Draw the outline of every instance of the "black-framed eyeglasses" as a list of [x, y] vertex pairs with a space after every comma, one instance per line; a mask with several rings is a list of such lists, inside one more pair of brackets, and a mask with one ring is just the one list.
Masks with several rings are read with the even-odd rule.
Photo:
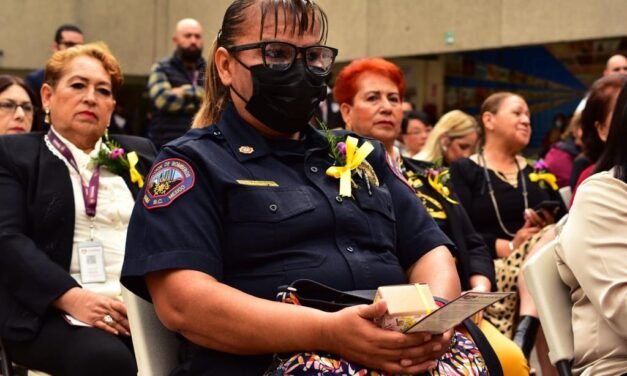
[[315, 45], [304, 47], [298, 47], [292, 44], [286, 42], [272, 41], [262, 41], [259, 42], [229, 47], [227, 49], [230, 53], [260, 48], [262, 52], [263, 63], [266, 68], [275, 71], [286, 71], [292, 66], [299, 54], [301, 54], [307, 69], [313, 74], [321, 76], [329, 74], [332, 68], [338, 50], [331, 47], [320, 45]]
[[34, 106], [29, 102], [17, 103], [13, 101], [0, 101], [0, 112], [10, 114], [14, 114], [18, 107], [22, 109], [22, 110], [26, 116], [32, 116], [34, 112]]

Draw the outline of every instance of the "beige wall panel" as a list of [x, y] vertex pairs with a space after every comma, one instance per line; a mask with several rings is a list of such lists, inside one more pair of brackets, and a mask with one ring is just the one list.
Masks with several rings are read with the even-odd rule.
[[339, 62], [352, 60], [356, 58], [367, 56], [367, 48], [371, 41], [367, 31], [368, 18], [369, 0], [317, 0], [318, 3], [328, 16], [329, 25], [328, 44], [339, 49], [337, 60]]
[[588, 1], [556, 0], [502, 0], [503, 4], [502, 45], [507, 46], [587, 39], [602, 38], [627, 35], [627, 24], [623, 10], [627, 4], [624, 0], [600, 0]]
[[171, 39], [176, 24], [180, 19], [187, 18], [193, 18], [199, 21], [203, 27], [205, 43], [204, 53], [205, 57], [221, 26], [223, 16], [228, 6], [233, 0], [171, 0], [167, 2], [167, 29], [166, 38], [158, 42], [159, 44], [159, 56], [165, 56], [171, 54], [174, 48]]
[[155, 52], [154, 37], [158, 25], [156, 21], [156, 9], [154, 0], [135, 0], [131, 1], [117, 0], [91, 1], [87, 2], [81, 1], [77, 2], [78, 23], [84, 31], [87, 41], [104, 41], [119, 60], [124, 74], [143, 75], [148, 74]]
[[[368, 26], [367, 30], [369, 43], [367, 54], [381, 56], [401, 56], [458, 51], [480, 48], [487, 45], [496, 47], [500, 42], [500, 34], [501, 0], [480, 0], [474, 1], [455, 0], [368, 0]], [[454, 32], [454, 44], [445, 44], [445, 32]]]
[[[317, 0], [328, 14], [330, 26], [328, 43], [341, 50], [337, 61], [342, 62], [365, 56], [399, 57], [570, 40], [602, 38], [627, 35], [627, 25], [620, 10], [624, 8], [625, 0], [358, 0]], [[5, 54], [0, 59], [0, 70], [29, 70], [42, 66], [50, 54], [53, 34], [57, 26], [63, 23], [77, 23], [83, 28], [88, 40], [102, 39], [108, 43], [121, 62], [126, 74], [145, 75], [154, 61], [172, 53], [171, 36], [176, 22], [183, 17], [194, 17], [202, 23], [205, 30], [206, 50], [217, 33], [225, 10], [232, 0], [0, 0], [0, 49]], [[444, 34], [449, 31], [454, 33], [454, 42], [446, 45]]]
[[399, 58], [390, 60], [400, 67], [404, 74], [407, 86], [407, 91], [406, 95], [410, 101], [416, 105], [420, 111], [424, 104], [432, 104], [436, 105], [440, 116], [443, 107], [444, 89], [444, 59], [440, 57], [429, 59], [411, 59]]
[[69, 23], [77, 21], [77, 10], [75, 5], [76, 1], [11, 0], [1, 0], [0, 21], [0, 48], [3, 52], [3, 57], [0, 57], [0, 68], [16, 68], [33, 69], [43, 66], [52, 51], [52, 44], [55, 32], [60, 23]]

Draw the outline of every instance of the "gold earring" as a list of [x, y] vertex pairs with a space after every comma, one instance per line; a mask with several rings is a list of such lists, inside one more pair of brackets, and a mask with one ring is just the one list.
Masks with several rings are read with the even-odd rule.
[[51, 124], [50, 113], [50, 109], [46, 108], [45, 111], [45, 115], [44, 122], [48, 124]]

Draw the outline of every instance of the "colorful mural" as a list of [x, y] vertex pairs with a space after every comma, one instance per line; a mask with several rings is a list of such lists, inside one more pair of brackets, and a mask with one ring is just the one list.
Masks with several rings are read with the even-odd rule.
[[601, 76], [607, 59], [612, 55], [627, 50], [627, 38], [561, 43], [538, 46], [479, 51], [447, 55], [445, 61], [445, 90], [444, 107], [445, 111], [457, 108], [472, 114], [477, 114], [481, 103], [490, 94], [497, 91], [513, 91], [523, 96], [531, 107], [533, 132], [531, 146], [541, 145], [546, 133], [554, 126], [555, 120], [563, 116], [569, 118], [585, 94], [587, 87], [596, 79]]

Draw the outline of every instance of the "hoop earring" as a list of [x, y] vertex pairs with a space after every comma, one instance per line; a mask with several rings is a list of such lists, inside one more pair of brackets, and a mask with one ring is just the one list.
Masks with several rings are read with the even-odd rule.
[[44, 122], [48, 124], [51, 124], [50, 111], [50, 109], [46, 107], [45, 112]]

